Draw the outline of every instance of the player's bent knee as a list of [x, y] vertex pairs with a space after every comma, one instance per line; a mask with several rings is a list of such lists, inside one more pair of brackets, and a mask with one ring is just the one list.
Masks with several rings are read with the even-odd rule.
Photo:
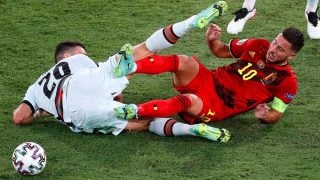
[[192, 57], [184, 55], [178, 55], [179, 61], [179, 70], [183, 70], [184, 69], [189, 70], [187, 69], [192, 69], [198, 66], [198, 64], [196, 60]]
[[197, 96], [198, 95], [192, 94], [183, 94], [186, 96], [191, 100], [191, 105], [188, 110], [188, 114], [189, 113], [196, 116], [201, 112], [203, 105], [202, 99]]

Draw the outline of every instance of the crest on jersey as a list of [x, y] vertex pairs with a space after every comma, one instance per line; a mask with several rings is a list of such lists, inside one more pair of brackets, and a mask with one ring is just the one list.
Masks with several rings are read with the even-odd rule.
[[272, 73], [271, 73], [267, 76], [262, 79], [261, 78], [262, 83], [266, 84], [270, 84], [277, 78], [277, 74], [278, 73], [274, 72]]
[[265, 66], [264, 62], [261, 60], [257, 62], [257, 66], [261, 69], [263, 69]]

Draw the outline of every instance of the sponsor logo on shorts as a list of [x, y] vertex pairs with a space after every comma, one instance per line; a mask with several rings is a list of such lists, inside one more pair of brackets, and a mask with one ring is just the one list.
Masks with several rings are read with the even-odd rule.
[[205, 116], [203, 117], [201, 117], [201, 121], [204, 122], [210, 122], [213, 118], [215, 114], [214, 110], [213, 113], [210, 108], [209, 110]]

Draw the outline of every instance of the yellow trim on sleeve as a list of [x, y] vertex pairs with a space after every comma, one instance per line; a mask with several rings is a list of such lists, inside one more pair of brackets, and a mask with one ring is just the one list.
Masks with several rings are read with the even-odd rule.
[[274, 99], [271, 105], [272, 109], [276, 110], [281, 113], [284, 113], [285, 109], [286, 110], [288, 106], [289, 105], [285, 103], [280, 99], [276, 97], [274, 97]]

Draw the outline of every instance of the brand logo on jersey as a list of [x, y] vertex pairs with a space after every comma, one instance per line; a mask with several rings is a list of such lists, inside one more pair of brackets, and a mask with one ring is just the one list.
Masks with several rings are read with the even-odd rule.
[[243, 40], [240, 40], [235, 44], [239, 46], [245, 43], [248, 39], [241, 39]]
[[271, 73], [269, 75], [262, 79], [261, 80], [263, 84], [271, 84], [277, 77], [277, 73], [275, 72]]
[[284, 96], [287, 98], [292, 100], [295, 96], [293, 94], [289, 93], [285, 93]]
[[264, 62], [261, 60], [257, 62], [257, 66], [261, 69], [263, 69], [265, 66]]
[[248, 53], [252, 59], [255, 55], [257, 53], [254, 51], [249, 51]]

